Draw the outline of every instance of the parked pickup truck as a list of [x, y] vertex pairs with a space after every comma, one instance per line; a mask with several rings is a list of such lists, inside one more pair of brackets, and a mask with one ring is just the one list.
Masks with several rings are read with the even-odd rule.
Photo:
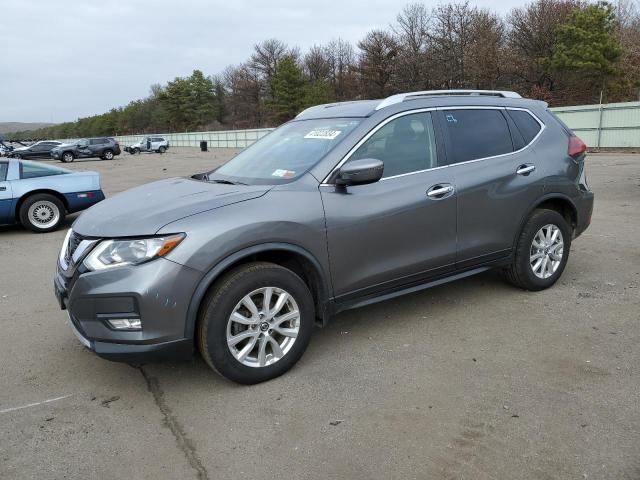
[[164, 153], [169, 147], [169, 142], [164, 137], [154, 136], [150, 136], [142, 139], [139, 142], [125, 148], [125, 152], [126, 151], [133, 155], [142, 152], [151, 152]]

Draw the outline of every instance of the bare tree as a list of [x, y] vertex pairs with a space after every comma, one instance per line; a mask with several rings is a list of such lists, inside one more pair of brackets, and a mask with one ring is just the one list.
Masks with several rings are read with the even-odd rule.
[[226, 89], [228, 93], [226, 107], [229, 121], [234, 128], [251, 128], [264, 126], [265, 122], [263, 87], [263, 83], [260, 72], [250, 63], [237, 66], [230, 66], [224, 71], [223, 76]]
[[494, 89], [502, 85], [504, 70], [506, 36], [504, 23], [499, 16], [486, 10], [479, 10], [472, 15], [471, 30], [471, 41], [465, 53], [466, 83], [474, 88], [485, 89]]
[[332, 67], [327, 50], [326, 48], [314, 45], [304, 56], [302, 60], [304, 72], [312, 83], [320, 81], [329, 81], [332, 75]]
[[250, 61], [251, 67], [261, 73], [268, 82], [274, 74], [279, 60], [283, 58], [288, 52], [288, 48], [286, 44], [277, 39], [273, 38], [264, 41], [254, 46], [254, 52], [251, 57]]
[[429, 73], [427, 66], [427, 53], [429, 21], [429, 13], [423, 4], [414, 3], [406, 5], [396, 18], [396, 23], [391, 28], [395, 36], [398, 47], [397, 69], [398, 89], [407, 91], [426, 88], [430, 88]]
[[508, 36], [509, 55], [508, 62], [515, 85], [520, 85], [525, 93], [530, 93], [548, 99], [551, 93], [556, 87], [558, 76], [554, 74], [550, 62], [557, 40], [557, 31], [559, 26], [567, 21], [571, 13], [582, 5], [578, 0], [537, 0], [525, 7], [515, 9], [508, 15], [507, 20], [510, 30]]
[[392, 93], [394, 77], [396, 69], [396, 58], [398, 54], [398, 47], [396, 41], [390, 33], [382, 30], [372, 30], [357, 44], [361, 51], [360, 60], [360, 70], [363, 93], [370, 98], [379, 98], [384, 97]]
[[470, 86], [467, 71], [466, 60], [468, 56], [468, 52], [473, 42], [473, 19], [477, 14], [477, 10], [469, 6], [468, 0], [463, 3], [453, 3], [440, 5], [435, 8], [432, 15], [431, 31], [429, 35], [429, 45], [432, 70], [440, 87], [447, 88], [458, 88]]
[[333, 91], [333, 96], [338, 100], [344, 100], [356, 98], [358, 94], [356, 56], [353, 48], [351, 44], [341, 39], [334, 39], [325, 48], [331, 70], [330, 77], [330, 84]]

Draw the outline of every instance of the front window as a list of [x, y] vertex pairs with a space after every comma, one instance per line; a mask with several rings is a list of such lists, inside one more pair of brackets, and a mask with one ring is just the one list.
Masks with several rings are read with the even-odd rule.
[[277, 184], [287, 182], [300, 176], [307, 171], [330, 151], [360, 123], [360, 119], [347, 118], [337, 119], [321, 119], [294, 121], [280, 127], [241, 152], [227, 163], [209, 174], [210, 181], [228, 181], [236, 183], [257, 184]]
[[25, 179], [64, 174], [71, 173], [71, 171], [61, 168], [40, 163], [22, 160], [20, 163], [20, 178]]

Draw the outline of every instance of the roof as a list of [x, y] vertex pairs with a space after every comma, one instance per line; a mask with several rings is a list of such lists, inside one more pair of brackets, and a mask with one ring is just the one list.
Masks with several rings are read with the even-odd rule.
[[534, 100], [524, 99], [517, 93], [508, 91], [482, 90], [433, 90], [396, 94], [381, 100], [366, 100], [341, 102], [314, 106], [302, 111], [295, 120], [348, 117], [368, 117], [377, 111], [396, 106], [396, 109], [401, 104], [420, 100], [427, 107], [444, 105], [443, 98], [447, 98], [446, 105], [459, 105], [464, 104], [489, 105], [502, 104], [516, 105], [525, 102], [534, 102]]

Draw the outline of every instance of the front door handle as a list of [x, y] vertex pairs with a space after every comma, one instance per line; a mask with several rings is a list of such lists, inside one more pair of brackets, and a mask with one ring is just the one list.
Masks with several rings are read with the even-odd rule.
[[522, 175], [527, 175], [534, 171], [536, 167], [534, 166], [536, 165], [526, 164], [522, 164], [524, 165], [520, 165], [516, 171], [517, 174]]
[[447, 195], [452, 193], [454, 190], [454, 186], [447, 184], [440, 184], [432, 187], [427, 191], [427, 195], [429, 198], [440, 199]]
[[8, 189], [4, 186], [0, 186], [0, 191], [5, 191]]

